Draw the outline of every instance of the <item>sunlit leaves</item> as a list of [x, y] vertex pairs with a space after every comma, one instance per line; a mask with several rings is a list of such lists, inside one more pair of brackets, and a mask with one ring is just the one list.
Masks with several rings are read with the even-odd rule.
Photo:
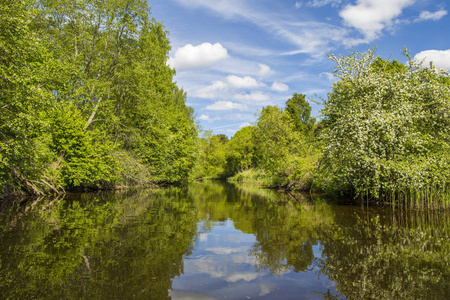
[[[440, 189], [447, 189], [450, 180], [448, 170], [449, 161], [448, 156], [450, 137], [449, 131], [450, 123], [448, 116], [450, 109], [450, 86], [442, 79], [444, 75], [434, 69], [422, 67], [412, 60], [407, 67], [395, 61], [391, 62], [376, 58], [374, 51], [370, 50], [365, 53], [352, 52], [348, 57], [329, 56], [336, 63], [335, 74], [341, 80], [334, 84], [323, 112], [327, 126], [321, 137], [325, 145], [322, 169], [324, 187], [332, 191], [355, 192], [358, 196], [368, 195], [375, 198], [406, 197], [405, 194], [425, 188]], [[443, 166], [441, 170], [431, 167], [437, 161]]]

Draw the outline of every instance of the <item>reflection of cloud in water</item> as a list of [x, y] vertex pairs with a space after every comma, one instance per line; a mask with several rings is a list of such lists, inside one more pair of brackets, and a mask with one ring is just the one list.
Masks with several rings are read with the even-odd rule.
[[206, 251], [214, 252], [212, 253], [220, 255], [225, 255], [233, 253], [246, 252], [251, 248], [247, 246], [242, 246], [240, 247], [223, 247], [205, 248]]
[[236, 282], [240, 280], [243, 280], [248, 282], [253, 280], [257, 278], [266, 275], [263, 273], [234, 273], [236, 274], [229, 275], [225, 280], [229, 282]]
[[260, 290], [259, 296], [264, 296], [268, 294], [274, 289], [275, 289], [276, 285], [271, 283], [260, 283], [258, 286]]
[[214, 298], [202, 293], [189, 291], [174, 290], [170, 290], [169, 292], [169, 296], [170, 296], [172, 300], [216, 300], [216, 298]]
[[231, 260], [232, 258], [233, 263], [240, 264], [248, 264], [253, 266], [256, 265], [256, 258], [247, 254], [244, 255], [242, 254], [238, 255], [232, 255]]
[[198, 239], [200, 242], [204, 242], [207, 241], [209, 233], [200, 233]]
[[210, 256], [203, 256], [202, 258], [186, 261], [186, 267], [192, 268], [193, 271], [197, 273], [205, 273], [209, 275], [214, 278], [220, 278], [225, 277], [228, 273], [228, 266], [219, 262], [215, 261], [214, 257]]

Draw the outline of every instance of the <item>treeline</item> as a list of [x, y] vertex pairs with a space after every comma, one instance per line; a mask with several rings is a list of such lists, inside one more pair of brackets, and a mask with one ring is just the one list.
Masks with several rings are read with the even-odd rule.
[[231, 140], [218, 136], [207, 136], [201, 139], [203, 151], [200, 158], [203, 163], [198, 165], [196, 170], [199, 177], [230, 177], [237, 180], [257, 181], [266, 185], [311, 191], [318, 191], [368, 202], [392, 202], [424, 207], [446, 205], [450, 204], [450, 79], [446, 70], [438, 70], [432, 65], [425, 67], [412, 59], [406, 49], [407, 65], [394, 60], [382, 60], [372, 49], [364, 53], [353, 52], [346, 56], [329, 56], [337, 64], [334, 73], [338, 80], [333, 84], [327, 100], [323, 103], [322, 118], [317, 124], [310, 114], [310, 107], [303, 95], [296, 94], [287, 101], [285, 109], [269, 106], [262, 109], [254, 125], [240, 129]]
[[321, 149], [320, 142], [316, 139], [323, 125], [323, 121], [316, 124], [316, 119], [311, 116], [311, 107], [304, 95], [295, 93], [291, 98], [287, 100], [285, 108], [280, 108], [276, 106], [266, 106], [259, 112], [257, 120], [254, 125], [243, 127], [229, 140], [225, 135], [214, 135], [207, 133], [201, 139], [202, 150], [199, 158], [199, 162], [194, 169], [194, 177], [230, 178], [237, 180], [255, 181], [271, 186], [283, 186], [292, 189], [298, 189], [309, 190], [313, 182], [313, 173], [319, 158]]
[[63, 0], [3, 0], [0, 7], [0, 196], [20, 191], [31, 194], [60, 193], [66, 190], [91, 189], [179, 182], [192, 178], [226, 178], [261, 182], [266, 185], [311, 191], [324, 191], [330, 194], [372, 201], [408, 202], [424, 206], [434, 203], [450, 203], [450, 83], [448, 72], [416, 63], [405, 50], [408, 64], [381, 59], [371, 50], [365, 53], [352, 52], [347, 56], [329, 56], [337, 64], [334, 73], [338, 80], [332, 86], [318, 123], [311, 115], [311, 107], [303, 94], [294, 94], [284, 107], [268, 106], [261, 110], [255, 123], [240, 130], [232, 138], [206, 133], [201, 139], [191, 109], [185, 105], [186, 95], [173, 81], [175, 71], [167, 65], [170, 44], [163, 26], [151, 18], [147, 2], [142, 0], [73, 1]]
[[195, 161], [198, 147], [198, 130], [193, 118], [193, 110], [185, 105], [186, 94], [173, 83], [174, 70], [166, 65], [170, 45], [163, 25], [151, 18], [147, 1], [139, 0], [72, 1], [68, 0], [3, 0], [0, 6], [0, 196], [17, 191], [24, 191], [31, 194], [56, 193], [69, 189], [95, 189], [121, 185], [148, 185], [155, 182], [175, 182], [185, 180]]

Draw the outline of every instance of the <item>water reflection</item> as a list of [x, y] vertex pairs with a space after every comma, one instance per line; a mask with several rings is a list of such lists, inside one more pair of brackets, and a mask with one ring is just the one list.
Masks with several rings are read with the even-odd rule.
[[358, 207], [342, 207], [330, 205], [321, 199], [308, 196], [285, 194], [250, 186], [218, 182], [205, 182], [153, 191], [72, 195], [63, 199], [40, 199], [27, 206], [9, 208], [0, 213], [0, 298], [11, 299], [33, 298], [48, 299], [73, 298], [138, 299], [287, 299], [450, 299], [450, 218], [448, 213], [415, 213]]
[[47, 202], [43, 201], [30, 213], [22, 215], [20, 210], [14, 214], [2, 214], [2, 224], [9, 224], [2, 230], [0, 256], [1, 262], [0, 287], [2, 298], [25, 299], [31, 298], [50, 299], [72, 298], [77, 299], [126, 299], [130, 298], [169, 299], [168, 291], [171, 287], [172, 278], [183, 273], [182, 255], [191, 251], [197, 227], [196, 211], [192, 203], [180, 196], [187, 193], [176, 189], [157, 193], [108, 194], [106, 199], [66, 199], [45, 210]]

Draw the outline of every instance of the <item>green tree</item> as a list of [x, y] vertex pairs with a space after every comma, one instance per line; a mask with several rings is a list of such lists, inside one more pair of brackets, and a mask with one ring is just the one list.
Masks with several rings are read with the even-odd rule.
[[294, 125], [295, 129], [306, 135], [311, 134], [313, 127], [315, 123], [315, 118], [311, 117], [311, 108], [309, 104], [306, 100], [304, 94], [300, 94], [294, 93], [292, 98], [288, 99], [286, 103], [285, 113], [287, 113], [291, 118]]
[[398, 63], [377, 59], [373, 49], [363, 53], [353, 52], [346, 56], [329, 56], [336, 63], [335, 74], [340, 80], [334, 85], [322, 112], [326, 122], [326, 128], [322, 131], [321, 139], [324, 143], [323, 158], [321, 162], [321, 182], [325, 188], [334, 193], [338, 192], [351, 193], [360, 197], [366, 196], [376, 199], [417, 199], [448, 192], [450, 177], [450, 159], [448, 155], [450, 148], [450, 119], [448, 118], [450, 110], [450, 86], [443, 83], [442, 74], [434, 69], [423, 67], [411, 59], [406, 67]]
[[223, 138], [219, 135], [214, 135], [210, 132], [205, 132], [205, 136], [200, 139], [200, 153], [199, 158], [196, 164], [192, 175], [196, 178], [203, 178], [207, 177], [212, 178], [220, 178], [225, 176], [225, 169], [226, 165], [227, 145], [223, 143]]
[[227, 149], [226, 158], [227, 163], [226, 170], [227, 176], [231, 176], [235, 174], [244, 170], [248, 169], [254, 165], [254, 158], [255, 146], [254, 144], [253, 133], [256, 127], [252, 126], [246, 126], [237, 131], [227, 145]]
[[30, 24], [34, 11], [29, 9], [30, 1], [13, 1], [7, 0], [0, 3], [0, 156], [0, 194], [5, 194], [16, 188], [22, 188], [31, 193], [39, 193], [44, 182], [39, 181], [41, 172], [52, 159], [52, 155], [45, 144], [40, 138], [47, 123], [45, 119], [41, 117], [42, 112], [51, 107], [54, 97], [52, 92], [58, 84], [59, 62], [54, 60], [42, 41], [33, 31]]
[[268, 106], [263, 108], [258, 118], [255, 130], [254, 129], [255, 149], [255, 154], [258, 165], [272, 172], [284, 167], [287, 157], [294, 153], [296, 153], [301, 144], [300, 134], [294, 130], [294, 125], [289, 115], [284, 113], [281, 109], [275, 106]]

